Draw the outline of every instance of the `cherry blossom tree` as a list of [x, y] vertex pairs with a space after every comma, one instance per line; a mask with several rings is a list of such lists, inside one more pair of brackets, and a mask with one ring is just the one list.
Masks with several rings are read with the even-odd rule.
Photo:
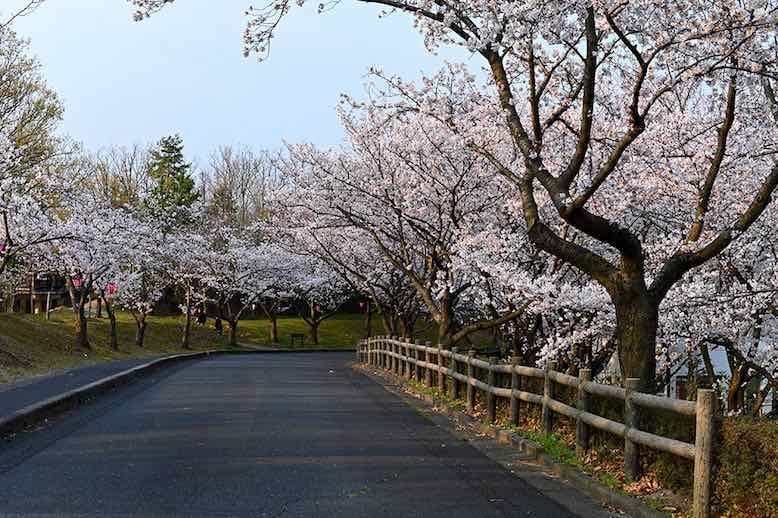
[[[75, 340], [75, 349], [91, 349], [88, 334], [88, 323], [85, 310], [94, 293], [101, 293], [117, 276], [120, 270], [121, 261], [127, 249], [132, 247], [137, 240], [133, 232], [135, 228], [135, 221], [127, 210], [113, 208], [96, 201], [87, 193], [83, 193], [68, 200], [67, 215], [61, 225], [72, 236], [66, 240], [50, 243], [46, 256], [40, 255], [50, 270], [65, 276], [74, 314]], [[116, 322], [113, 315], [111, 321], [111, 348], [118, 349]]]
[[167, 236], [163, 269], [170, 285], [178, 287], [182, 294], [182, 299], [181, 309], [184, 315], [181, 345], [185, 349], [191, 349], [191, 327], [194, 310], [197, 306], [202, 304], [207, 300], [206, 287], [202, 280], [207, 272], [207, 266], [210, 259], [208, 239], [203, 234], [194, 229], [182, 229]]
[[70, 236], [69, 231], [60, 225], [55, 213], [59, 200], [58, 196], [66, 191], [69, 181], [55, 172], [44, 169], [40, 166], [34, 166], [31, 170], [23, 167], [24, 152], [0, 131], [0, 276], [8, 266], [21, 261], [38, 246], [59, 241]]
[[[479, 99], [488, 101], [479, 112], [459, 99], [439, 98], [435, 84], [426, 84], [407, 107], [440, 118], [462, 139], [462, 146], [487, 157], [494, 169], [516, 186], [529, 239], [535, 246], [583, 272], [607, 292], [615, 311], [620, 364], [625, 376], [640, 378], [645, 385], [652, 385], [656, 369], [656, 343], [662, 302], [686, 274], [721, 254], [761, 217], [778, 183], [775, 153], [776, 8], [775, 0], [732, 3], [695, 0], [672, 4], [651, 1], [617, 2], [606, 0], [532, 0], [523, 2], [467, 0], [353, 0], [411, 14], [429, 49], [454, 44], [468, 48], [485, 62], [491, 80]], [[279, 25], [293, 7], [310, 3], [303, 0], [273, 0], [262, 7], [248, 9], [249, 23], [244, 37], [246, 51], [264, 56]], [[141, 19], [173, 0], [133, 0]], [[318, 4], [323, 11], [340, 2]]]
[[207, 288], [209, 299], [215, 303], [221, 317], [229, 326], [229, 343], [233, 346], [237, 346], [237, 330], [241, 318], [262, 299], [273, 293], [274, 286], [288, 266], [284, 261], [287, 256], [274, 246], [266, 243], [254, 243], [251, 234], [223, 231], [211, 238], [211, 246], [205, 272], [202, 281]]
[[308, 324], [310, 338], [315, 345], [319, 345], [320, 339], [320, 330], [322, 323], [336, 314], [352, 293], [348, 286], [337, 273], [326, 264], [310, 256], [299, 255], [290, 271], [293, 280], [292, 285], [292, 299], [297, 308], [298, 315]]
[[491, 313], [466, 311], [462, 302], [483, 278], [477, 274], [467, 278], [453, 273], [451, 259], [456, 244], [480, 221], [488, 220], [501, 203], [504, 185], [481, 157], [462, 147], [435, 121], [412, 113], [398, 118], [387, 117], [381, 112], [368, 109], [365, 113], [344, 113], [343, 122], [349, 137], [350, 152], [321, 152], [310, 146], [298, 146], [291, 149], [286, 172], [289, 194], [282, 194], [294, 216], [288, 217], [300, 226], [307, 225], [309, 234], [317, 235], [321, 229], [344, 227], [350, 229], [360, 239], [369, 240], [382, 256], [382, 260], [403, 275], [437, 325], [440, 343], [448, 347], [474, 333], [504, 324], [525, 314], [526, 306], [521, 302], [513, 309], [491, 306]]
[[[772, 225], [775, 206], [771, 205], [766, 216], [758, 221], [747, 234], [672, 290], [662, 307], [661, 350], [666, 361], [665, 369], [670, 369], [679, 364], [689, 367], [690, 379], [695, 377], [695, 364], [703, 366], [704, 378], [696, 380], [698, 384], [716, 387], [723, 394], [729, 413], [742, 413], [746, 406], [745, 396], [750, 386], [757, 386], [752, 412], [758, 412], [770, 391], [778, 389], [778, 344], [776, 332], [776, 305], [778, 293], [778, 247]], [[719, 374], [711, 358], [712, 348], [722, 348], [726, 356], [730, 373], [728, 378], [719, 380]]]
[[[392, 336], [412, 337], [415, 324], [420, 315], [421, 305], [416, 291], [408, 282], [405, 275], [397, 270], [385, 257], [374, 241], [357, 232], [351, 227], [324, 227], [309, 220], [300, 219], [307, 216], [316, 218], [312, 212], [301, 213], [298, 209], [285, 213], [280, 206], [276, 205], [272, 239], [287, 253], [309, 255], [328, 265], [353, 292], [367, 297], [371, 303], [369, 308], [364, 308], [367, 314], [366, 334], [370, 332], [370, 316], [375, 309], [382, 318], [385, 334]], [[288, 191], [281, 191], [281, 198], [288, 198]]]
[[119, 268], [111, 284], [113, 303], [131, 313], [136, 324], [136, 335], [135, 346], [143, 348], [147, 327], [147, 319], [153, 312], [170, 281], [164, 271], [168, 242], [167, 237], [153, 221], [144, 221], [139, 219], [133, 231], [136, 239], [132, 246], [125, 249]]

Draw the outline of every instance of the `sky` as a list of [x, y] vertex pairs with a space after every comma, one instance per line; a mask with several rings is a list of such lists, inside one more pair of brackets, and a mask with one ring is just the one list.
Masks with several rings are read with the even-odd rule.
[[[209, 154], [220, 145], [246, 145], [256, 149], [276, 149], [284, 142], [311, 142], [322, 146], [337, 145], [343, 137], [335, 111], [341, 92], [361, 97], [370, 65], [411, 80], [436, 71], [447, 61], [473, 60], [464, 49], [447, 49], [434, 56], [425, 51], [421, 37], [412, 27], [412, 21], [400, 13], [381, 19], [377, 8], [345, 2], [329, 13], [317, 14], [315, 2], [293, 11], [275, 38], [269, 59], [263, 62], [242, 56], [243, 12], [252, 0], [179, 0], [147, 21], [132, 22], [133, 7], [125, 0], [47, 0], [36, 12], [15, 21], [13, 30], [30, 40], [32, 52], [41, 61], [46, 82], [62, 97], [66, 110], [62, 131], [92, 150], [108, 146], [155, 142], [165, 135], [178, 133], [184, 138], [187, 154], [198, 162], [206, 161]], [[24, 4], [27, 0], [0, 0], [0, 20]]]

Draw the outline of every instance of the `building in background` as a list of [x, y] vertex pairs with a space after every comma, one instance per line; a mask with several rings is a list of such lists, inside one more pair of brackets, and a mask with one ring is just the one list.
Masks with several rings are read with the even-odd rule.
[[45, 272], [29, 273], [10, 296], [6, 294], [3, 304], [7, 312], [34, 314], [43, 314], [60, 307], [70, 305], [70, 297], [66, 285], [65, 279], [61, 276]]

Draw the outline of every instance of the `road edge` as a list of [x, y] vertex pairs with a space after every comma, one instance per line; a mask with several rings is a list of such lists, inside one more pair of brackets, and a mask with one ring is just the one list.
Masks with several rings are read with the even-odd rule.
[[4, 437], [33, 427], [48, 418], [66, 411], [110, 390], [127, 385], [138, 379], [154, 372], [162, 368], [193, 360], [204, 359], [212, 356], [227, 355], [256, 354], [285, 354], [337, 352], [353, 353], [356, 349], [340, 349], [313, 348], [309, 349], [277, 349], [255, 350], [211, 350], [177, 354], [159, 358], [100, 379], [29, 405], [12, 413], [0, 416], [0, 437]]
[[[424, 404], [429, 410], [433, 407], [438, 411], [459, 424], [478, 429], [482, 433], [490, 437], [500, 444], [511, 445], [553, 475], [563, 480], [582, 493], [605, 505], [619, 510], [634, 518], [668, 518], [669, 514], [653, 509], [638, 499], [610, 488], [572, 466], [558, 462], [545, 452], [541, 446], [506, 429], [482, 423], [468, 414], [450, 408], [446, 401], [418, 391], [403, 378], [379, 371], [367, 368], [362, 364], [353, 363], [351, 367], [382, 386], [387, 391], [399, 397], [408, 405]], [[403, 387], [404, 391], [393, 390], [391, 385]]]

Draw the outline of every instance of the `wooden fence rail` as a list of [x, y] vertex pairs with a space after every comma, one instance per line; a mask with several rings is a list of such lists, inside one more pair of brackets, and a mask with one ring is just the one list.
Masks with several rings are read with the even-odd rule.
[[[474, 349], [463, 355], [455, 348], [451, 350], [393, 337], [380, 336], [361, 342], [357, 349], [357, 361], [433, 387], [436, 379], [438, 390], [445, 393], [447, 383], [450, 396], [458, 398], [463, 384], [466, 388], [466, 401], [469, 412], [474, 409], [476, 390], [486, 393], [487, 418], [494, 423], [496, 416], [496, 402], [498, 398], [510, 399], [510, 419], [513, 424], [519, 424], [520, 402], [542, 406], [541, 426], [544, 433], [552, 433], [555, 414], [560, 414], [576, 421], [576, 447], [579, 452], [589, 449], [591, 427], [624, 438], [624, 469], [627, 480], [635, 480], [639, 475], [639, 445], [662, 451], [694, 461], [693, 505], [695, 518], [708, 518], [710, 514], [710, 486], [714, 432], [715, 397], [712, 390], [698, 389], [696, 402], [679, 400], [638, 392], [639, 379], [627, 379], [624, 388], [592, 382], [590, 370], [582, 369], [579, 378], [556, 371], [552, 362], [544, 369], [522, 366], [515, 361], [510, 364], [498, 363], [494, 357], [486, 361], [477, 358]], [[688, 443], [640, 430], [640, 408], [658, 409], [696, 418], [695, 444]], [[624, 422], [615, 421], [591, 412], [591, 395], [624, 401]], [[576, 407], [555, 399], [556, 385], [564, 385], [577, 391]], [[543, 381], [543, 395], [523, 390], [527, 377]], [[496, 380], [498, 374], [511, 375], [511, 388], [499, 387]], [[486, 373], [485, 383], [477, 375], [479, 370]], [[459, 371], [459, 364], [466, 366], [466, 374]]]

